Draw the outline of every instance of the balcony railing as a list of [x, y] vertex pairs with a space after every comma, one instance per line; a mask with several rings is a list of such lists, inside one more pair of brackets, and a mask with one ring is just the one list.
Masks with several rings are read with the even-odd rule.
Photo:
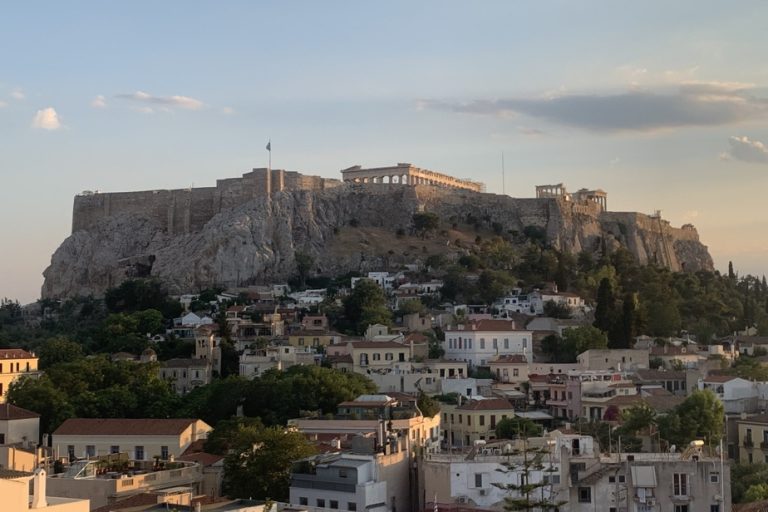
[[754, 446], [754, 443], [752, 439], [751, 439], [748, 438], [744, 440], [743, 445], [746, 448], [750, 448]]

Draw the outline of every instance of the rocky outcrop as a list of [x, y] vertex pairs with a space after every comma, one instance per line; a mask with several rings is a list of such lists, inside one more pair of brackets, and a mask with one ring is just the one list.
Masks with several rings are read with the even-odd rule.
[[[182, 293], [216, 285], [231, 286], [282, 281], [296, 273], [295, 254], [300, 251], [314, 256], [316, 272], [331, 275], [357, 270], [361, 271], [400, 267], [434, 251], [459, 252], [464, 249], [454, 246], [446, 233], [429, 248], [420, 241], [411, 251], [393, 251], [398, 230], [410, 231], [413, 213], [422, 210], [436, 212], [446, 225], [466, 222], [501, 227], [505, 233], [522, 232], [529, 226], [539, 227], [553, 246], [572, 252], [626, 246], [642, 263], [656, 262], [677, 270], [712, 269], [712, 260], [693, 227], [671, 228], [666, 221], [640, 214], [609, 212], [594, 215], [579, 213], [559, 199], [525, 199], [424, 186], [374, 185], [345, 185], [328, 189], [284, 191], [274, 194], [271, 199], [260, 197], [217, 213], [198, 230], [187, 233], [169, 232], [154, 215], [133, 211], [106, 216], [73, 233], [58, 248], [44, 274], [43, 297], [66, 297], [78, 295], [97, 295], [129, 278], [153, 276], [163, 281], [172, 293]], [[384, 244], [341, 242], [350, 230], [370, 228], [384, 234]]]

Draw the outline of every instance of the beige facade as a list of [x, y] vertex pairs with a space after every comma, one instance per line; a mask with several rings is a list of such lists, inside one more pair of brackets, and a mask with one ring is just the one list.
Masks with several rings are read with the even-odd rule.
[[341, 334], [325, 331], [305, 329], [304, 330], [295, 332], [288, 336], [288, 344], [294, 347], [300, 348], [311, 347], [326, 347], [333, 344], [341, 342]]
[[36, 469], [39, 456], [36, 449], [26, 449], [15, 446], [7, 445], [2, 445], [0, 448], [0, 468], [30, 472]]
[[490, 370], [496, 381], [503, 383], [521, 384], [528, 381], [529, 367], [526, 356], [522, 355], [502, 355], [493, 360], [488, 363]]
[[648, 351], [637, 349], [590, 349], [577, 356], [577, 360], [582, 370], [614, 370], [621, 371], [641, 369], [649, 367], [649, 356]]
[[150, 460], [157, 456], [166, 461], [172, 456], [177, 459], [192, 442], [206, 438], [212, 427], [201, 420], [189, 419], [94, 419], [79, 418], [67, 420], [54, 432], [52, 446], [56, 457], [87, 458], [114, 453], [127, 453], [132, 460]]
[[344, 182], [386, 184], [413, 185], [429, 185], [468, 190], [478, 192], [484, 192], [484, 184], [477, 182], [455, 178], [445, 174], [416, 167], [408, 163], [399, 163], [395, 166], [363, 169], [360, 165], [341, 170]]
[[176, 393], [180, 395], [184, 395], [193, 389], [210, 383], [213, 377], [213, 369], [209, 361], [205, 359], [193, 359], [173, 359], [162, 362], [159, 370], [159, 374], [162, 379], [170, 382]]
[[739, 454], [739, 462], [744, 463], [768, 463], [768, 414], [763, 414], [737, 421]]
[[11, 383], [25, 376], [38, 376], [38, 359], [34, 354], [21, 349], [0, 349], [0, 404], [5, 402], [8, 389]]
[[496, 439], [495, 429], [498, 422], [504, 419], [514, 417], [514, 410], [512, 406], [507, 400], [499, 398], [490, 398], [492, 399], [472, 400], [459, 406], [443, 406], [441, 411], [443, 428], [446, 434], [446, 438], [453, 447], [467, 447], [479, 440], [483, 441]]
[[[3, 512], [29, 512], [30, 509], [42, 512], [89, 512], [90, 504], [88, 499], [72, 499], [47, 495], [46, 480], [47, 475], [45, 471], [39, 469], [36, 473], [12, 471], [5, 469], [0, 469], [0, 507]], [[30, 487], [33, 492], [30, 496]]]

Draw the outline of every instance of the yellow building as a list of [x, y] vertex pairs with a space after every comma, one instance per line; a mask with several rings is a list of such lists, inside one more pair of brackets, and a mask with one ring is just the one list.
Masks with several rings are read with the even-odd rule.
[[470, 446], [477, 440], [489, 440], [496, 439], [495, 429], [498, 422], [506, 418], [515, 416], [513, 407], [507, 399], [497, 398], [473, 400], [455, 407], [442, 405], [442, 427], [452, 445], [462, 447]]
[[768, 414], [762, 414], [748, 418], [745, 418], [737, 421], [738, 431], [738, 444], [739, 462], [744, 463], [764, 463], [768, 462]]
[[7, 392], [10, 384], [24, 376], [38, 376], [38, 358], [34, 354], [22, 349], [14, 348], [16, 349], [0, 349], [0, 403], [5, 403]]
[[330, 345], [341, 341], [341, 335], [334, 332], [314, 330], [303, 330], [292, 333], [288, 338], [288, 344], [295, 347], [326, 347]]

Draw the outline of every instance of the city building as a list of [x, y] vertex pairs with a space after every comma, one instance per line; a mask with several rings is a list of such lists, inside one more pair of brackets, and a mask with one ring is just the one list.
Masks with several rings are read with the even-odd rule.
[[120, 419], [72, 418], [64, 421], [53, 433], [52, 445], [56, 458], [67, 457], [71, 460], [80, 458], [85, 459], [102, 455], [124, 453], [129, 454], [131, 459], [139, 461], [152, 459], [158, 457], [162, 460], [167, 460], [171, 457], [178, 458], [192, 442], [206, 438], [212, 427], [199, 419]]
[[295, 462], [291, 473], [290, 504], [310, 509], [326, 509], [350, 511], [391, 512], [399, 503], [403, 507], [408, 506], [404, 500], [407, 495], [389, 495], [388, 486], [394, 483], [381, 476], [402, 457], [369, 454], [334, 453], [311, 457]]
[[496, 439], [495, 431], [497, 423], [503, 419], [512, 418], [515, 413], [511, 403], [504, 398], [470, 399], [456, 406], [444, 405], [441, 409], [443, 431], [445, 435], [446, 443], [449, 447], [470, 447], [476, 440], [484, 441]]
[[744, 413], [741, 418], [736, 422], [738, 430], [738, 460], [742, 463], [768, 463], [768, 414], [762, 414], [749, 417]]
[[184, 395], [196, 388], [210, 383], [213, 377], [213, 370], [209, 361], [205, 359], [190, 358], [171, 359], [162, 362], [159, 369], [159, 374], [162, 379], [170, 382], [176, 393], [180, 395]]
[[489, 362], [501, 355], [512, 354], [526, 354], [531, 352], [532, 342], [532, 332], [527, 330], [520, 330], [516, 328], [514, 320], [480, 320], [445, 329], [445, 340], [443, 344], [446, 359], [465, 361], [471, 366], [487, 366]]
[[[39, 469], [33, 472], [27, 471], [17, 471], [0, 467], [0, 501], [3, 512], [28, 512], [32, 510], [43, 512], [89, 512], [91, 508], [89, 499], [74, 499], [47, 495], [47, 474], [45, 470]], [[30, 495], [30, 486], [33, 490]]]
[[608, 370], [625, 371], [649, 368], [649, 356], [648, 351], [639, 349], [591, 349], [582, 353], [577, 356], [577, 360], [582, 370]]
[[0, 403], [4, 403], [10, 384], [23, 377], [28, 376], [36, 377], [40, 375], [38, 371], [38, 359], [36, 355], [25, 350], [16, 348], [10, 349], [0, 349]]
[[0, 468], [22, 471], [35, 471], [39, 459], [38, 444], [40, 439], [39, 424], [40, 415], [8, 403], [0, 404]]

